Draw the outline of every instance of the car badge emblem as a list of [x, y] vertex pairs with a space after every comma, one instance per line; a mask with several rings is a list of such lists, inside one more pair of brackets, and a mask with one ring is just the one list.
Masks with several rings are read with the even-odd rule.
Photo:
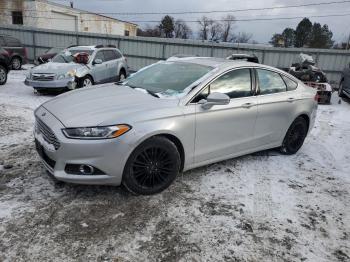
[[43, 112], [41, 116], [43, 116], [43, 118], [46, 114], [46, 112], [44, 112], [44, 114]]

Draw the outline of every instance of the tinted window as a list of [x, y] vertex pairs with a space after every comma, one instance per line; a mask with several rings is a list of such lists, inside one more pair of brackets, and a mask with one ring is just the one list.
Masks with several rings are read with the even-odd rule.
[[297, 88], [298, 84], [294, 81], [287, 77], [283, 75], [282, 76], [282, 77], [287, 87], [287, 90], [290, 91], [295, 90]]
[[251, 88], [251, 78], [249, 69], [238, 69], [240, 70], [235, 70], [228, 73], [220, 77], [210, 84], [210, 93], [217, 92], [223, 93], [227, 94], [230, 98], [235, 98], [251, 96], [252, 95]]
[[107, 50], [103, 51], [104, 53], [104, 54], [106, 61], [114, 60], [117, 59], [117, 55], [116, 55], [115, 51], [111, 50]]
[[259, 81], [260, 94], [269, 94], [282, 92], [286, 91], [286, 86], [283, 80], [280, 75], [280, 74], [270, 71], [261, 69], [257, 69]]
[[18, 39], [11, 37], [5, 37], [6, 45], [10, 47], [18, 47], [22, 46], [20, 41]]
[[96, 54], [96, 55], [94, 60], [99, 59], [103, 60], [102, 61], [102, 62], [106, 61], [104, 54], [104, 52], [102, 51], [98, 51]]
[[122, 55], [119, 51], [115, 50], [116, 54], [118, 59], [122, 57]]

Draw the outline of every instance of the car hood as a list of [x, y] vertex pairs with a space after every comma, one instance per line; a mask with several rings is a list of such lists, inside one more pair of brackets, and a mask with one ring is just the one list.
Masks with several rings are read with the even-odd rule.
[[94, 87], [72, 91], [59, 96], [42, 105], [59, 120], [65, 127], [76, 127], [101, 126], [126, 123], [127, 124], [135, 120], [135, 115], [137, 119], [148, 116], [147, 112], [166, 108], [177, 107], [179, 99], [163, 99], [154, 97], [149, 94], [142, 91], [133, 89], [127, 86], [122, 86], [114, 84], [107, 84]]
[[79, 69], [83, 67], [85, 67], [85, 65], [83, 65], [75, 63], [60, 63], [50, 62], [45, 64], [39, 65], [31, 69], [31, 73], [54, 73], [58, 75], [60, 74], [64, 74], [71, 70], [75, 69]]

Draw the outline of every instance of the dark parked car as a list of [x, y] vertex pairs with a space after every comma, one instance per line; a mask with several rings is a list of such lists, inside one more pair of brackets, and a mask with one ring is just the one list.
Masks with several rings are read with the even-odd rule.
[[12, 69], [17, 70], [21, 69], [21, 66], [26, 63], [27, 63], [27, 50], [23, 45], [20, 40], [17, 39], [11, 36], [5, 35], [0, 35], [0, 47], [4, 48], [9, 54], [10, 56], [11, 65]]
[[0, 47], [0, 85], [4, 85], [7, 81], [7, 76], [10, 69], [10, 59], [9, 55], [7, 51]]
[[348, 68], [345, 68], [342, 74], [342, 75], [339, 87], [338, 93], [340, 97], [344, 97], [346, 96], [350, 98], [350, 62]]
[[233, 54], [229, 56], [225, 59], [234, 60], [241, 60], [249, 62], [258, 63], [259, 63], [259, 61], [258, 57], [254, 55], [244, 54]]
[[35, 61], [33, 62], [37, 65], [41, 64], [46, 63], [51, 59], [54, 57], [64, 49], [65, 48], [56, 47], [52, 47], [44, 53], [36, 57]]

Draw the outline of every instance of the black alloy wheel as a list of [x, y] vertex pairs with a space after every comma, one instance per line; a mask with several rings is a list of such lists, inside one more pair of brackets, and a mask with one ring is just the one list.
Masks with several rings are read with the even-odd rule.
[[131, 193], [147, 195], [158, 193], [169, 187], [176, 177], [179, 172], [180, 166], [180, 157], [177, 149], [174, 143], [164, 137], [152, 137], [144, 142], [136, 148], [129, 158], [125, 167], [123, 178], [123, 184]]
[[283, 141], [283, 143], [280, 149], [283, 154], [292, 155], [290, 154], [295, 154], [302, 146], [306, 137], [308, 130], [308, 128], [306, 120], [302, 117], [297, 117], [291, 125], [287, 132], [287, 133]]

